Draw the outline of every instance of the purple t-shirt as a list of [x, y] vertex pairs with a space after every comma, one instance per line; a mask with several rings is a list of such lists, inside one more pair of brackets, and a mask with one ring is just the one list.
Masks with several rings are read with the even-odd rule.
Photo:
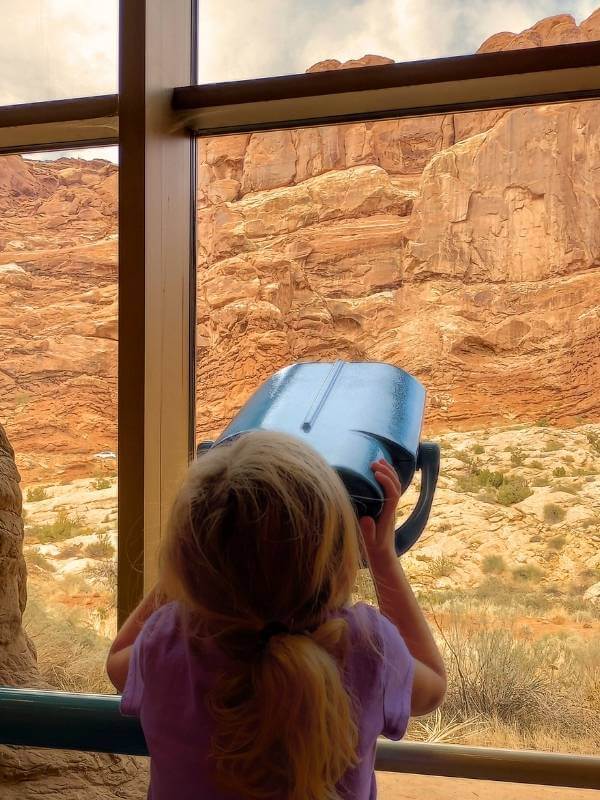
[[[217, 790], [212, 781], [208, 757], [213, 725], [205, 705], [205, 698], [226, 658], [211, 641], [204, 643], [201, 651], [191, 649], [182, 632], [178, 604], [170, 603], [157, 610], [146, 622], [134, 645], [121, 704], [122, 713], [140, 717], [151, 758], [151, 779], [148, 797], [152, 800], [202, 800], [241, 800]], [[365, 604], [358, 604], [338, 612], [349, 622], [351, 646], [344, 670], [344, 684], [359, 704], [359, 764], [347, 772], [340, 784], [340, 795], [349, 800], [373, 800], [376, 796], [374, 764], [377, 737], [381, 735], [394, 740], [402, 739], [408, 724], [414, 667], [414, 663], [401, 636], [393, 625], [375, 609]], [[370, 632], [370, 643], [365, 636], [365, 629]]]

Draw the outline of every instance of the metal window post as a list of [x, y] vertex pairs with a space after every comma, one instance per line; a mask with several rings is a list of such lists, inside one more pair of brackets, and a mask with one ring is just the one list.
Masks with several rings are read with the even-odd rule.
[[156, 554], [175, 490], [186, 468], [191, 447], [191, 333], [194, 327], [190, 309], [193, 298], [193, 142], [184, 131], [175, 132], [171, 100], [172, 86], [193, 80], [194, 4], [191, 0], [120, 0], [120, 56], [119, 307], [119, 578], [119, 623], [156, 577]]

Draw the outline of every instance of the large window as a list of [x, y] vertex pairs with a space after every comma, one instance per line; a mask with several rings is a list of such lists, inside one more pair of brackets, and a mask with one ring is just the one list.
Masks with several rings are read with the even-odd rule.
[[[8, 649], [22, 646], [19, 615], [28, 591], [25, 625], [36, 646], [41, 678], [56, 689], [108, 691], [103, 665], [110, 636], [156, 577], [157, 552], [173, 498], [197, 441], [216, 436], [259, 383], [282, 365], [301, 360], [375, 359], [405, 366], [429, 391], [425, 436], [442, 444], [442, 473], [429, 527], [403, 562], [447, 657], [450, 679], [448, 701], [436, 715], [411, 723], [411, 744], [378, 748], [379, 768], [533, 783], [519, 790], [431, 777], [382, 775], [382, 797], [473, 791], [498, 797], [584, 798], [584, 790], [537, 789], [535, 781], [597, 788], [597, 760], [575, 756], [438, 748], [430, 743], [504, 746], [579, 754], [599, 751], [600, 643], [600, 410], [596, 393], [600, 369], [598, 140], [600, 11], [591, 0], [484, 2], [347, 1], [127, 0], [83, 4], [65, 0], [0, 2], [3, 69], [0, 86], [0, 419], [14, 448], [23, 491], [28, 586], [22, 580], [17, 493], [7, 494], [12, 518], [2, 531], [1, 564], [16, 580], [0, 592], [10, 616]], [[27, 651], [28, 668], [15, 676], [15, 686], [33, 681], [33, 652]], [[375, 602], [367, 573], [360, 578], [356, 596]], [[404, 497], [400, 517], [415, 503], [415, 486]], [[117, 8], [119, 12], [119, 93], [116, 97]], [[120, 205], [117, 243], [117, 160]]]
[[[592, 587], [600, 582], [598, 491], [600, 484], [600, 408], [596, 389], [600, 376], [598, 299], [600, 295], [597, 126], [600, 104], [591, 102], [208, 138], [199, 141], [198, 231], [197, 438], [213, 439], [259, 383], [282, 366], [300, 360], [379, 360], [402, 366], [422, 380], [429, 392], [425, 436], [443, 444], [442, 473], [430, 524], [418, 545], [402, 560], [445, 652], [450, 676], [450, 694], [441, 712], [410, 727], [415, 739], [593, 753], [599, 748], [600, 614]], [[358, 595], [377, 602], [367, 574], [363, 576]], [[415, 504], [415, 489], [404, 498], [403, 511]]]
[[85, 691], [109, 690], [104, 671], [106, 648], [116, 629], [117, 472], [117, 184], [116, 147], [93, 151], [72, 151], [69, 157], [13, 155], [0, 157], [0, 355], [0, 422], [4, 425], [15, 452], [23, 492], [25, 531], [24, 552], [28, 570], [28, 600], [25, 618], [26, 629], [36, 645], [41, 675], [55, 688]]
[[199, 20], [198, 76], [201, 83], [239, 80], [304, 72], [308, 68], [315, 72], [341, 66], [346, 68], [503, 50], [588, 41], [600, 38], [600, 15], [591, 15], [595, 4], [576, 0], [539, 0], [535, 3], [524, 0], [508, 3], [498, 0], [430, 0], [421, 3], [410, 0], [262, 0], [232, 0], [224, 6], [219, 0], [197, 0]]

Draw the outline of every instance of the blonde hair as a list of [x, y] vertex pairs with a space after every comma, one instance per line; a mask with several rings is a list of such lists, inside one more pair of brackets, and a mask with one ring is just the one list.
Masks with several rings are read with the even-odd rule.
[[[336, 786], [346, 771], [357, 763], [358, 733], [352, 701], [344, 687], [341, 672], [348, 636], [345, 619], [331, 614], [349, 602], [359, 566], [358, 524], [348, 495], [338, 476], [315, 451], [290, 436], [255, 431], [205, 453], [190, 469], [188, 478], [175, 502], [161, 556], [161, 584], [168, 597], [180, 600], [197, 634], [214, 638], [231, 665], [218, 680], [209, 697], [209, 708], [216, 723], [211, 755], [219, 785], [246, 798], [285, 798], [289, 800], [338, 800]], [[271, 636], [266, 639], [264, 628], [271, 622]]]

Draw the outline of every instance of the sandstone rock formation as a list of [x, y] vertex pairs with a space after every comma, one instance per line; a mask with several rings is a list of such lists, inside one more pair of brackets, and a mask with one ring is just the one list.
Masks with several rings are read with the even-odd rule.
[[[254, 387], [276, 369], [295, 360], [345, 358], [386, 360], [407, 368], [425, 381], [430, 393], [428, 424], [432, 430], [458, 430], [546, 417], [567, 426], [579, 419], [598, 420], [600, 405], [594, 389], [600, 377], [600, 261], [598, 169], [600, 106], [594, 102], [355, 124], [204, 139], [199, 143], [198, 430], [201, 439], [216, 435]], [[600, 36], [599, 10], [579, 26], [567, 15], [546, 19], [521, 34], [499, 34], [482, 45], [481, 51], [592, 40]], [[353, 63], [321, 62], [310, 69], [317, 71], [386, 62], [369, 56]]]
[[[60, 796], [66, 800], [102, 800], [106, 798], [144, 798], [146, 783], [146, 764], [141, 760], [106, 755], [56, 751], [41, 751], [0, 746], [0, 797], [4, 800], [31, 800], [35, 798]], [[23, 524], [21, 516], [21, 496], [18, 473], [14, 461], [14, 454], [3, 429], [0, 425], [0, 685], [35, 687], [44, 688], [37, 672], [34, 647], [22, 630], [21, 622], [26, 600], [26, 573], [23, 555]]]
[[116, 212], [117, 208], [117, 167], [104, 161], [85, 162], [69, 159], [47, 162], [26, 161], [19, 156], [0, 157], [0, 354], [0, 421], [5, 423], [18, 456], [20, 469], [25, 481], [93, 474], [98, 465], [94, 453], [116, 450], [117, 278]]
[[[598, 192], [593, 177], [598, 167], [598, 103], [587, 103], [406, 119], [201, 139], [198, 158], [198, 434], [214, 436], [253, 388], [274, 369], [292, 360], [318, 358], [381, 358], [405, 366], [427, 382], [430, 392], [429, 422], [435, 429], [457, 429], [546, 416], [564, 424], [599, 413], [592, 391], [599, 370], [594, 338], [598, 332]], [[117, 276], [117, 168], [102, 161], [35, 162], [8, 155], [0, 160], [0, 418], [8, 427], [25, 481], [66, 480], [92, 475], [104, 465], [94, 454], [116, 450]], [[499, 33], [482, 44], [480, 52], [600, 38], [600, 9], [578, 26], [570, 15], [551, 17], [518, 34]], [[333, 59], [312, 66], [311, 71], [388, 63], [381, 55], [344, 62]]]
[[21, 516], [21, 493], [19, 487], [19, 477], [14, 460], [14, 453], [3, 429], [0, 425], [0, 685], [35, 685], [36, 674], [35, 653], [34, 647], [22, 630], [21, 622], [27, 599], [25, 562], [23, 556], [23, 522]]

